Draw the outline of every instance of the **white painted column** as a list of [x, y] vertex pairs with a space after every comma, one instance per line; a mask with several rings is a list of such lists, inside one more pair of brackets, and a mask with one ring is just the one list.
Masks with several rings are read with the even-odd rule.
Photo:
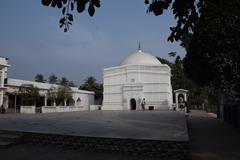
[[4, 87], [4, 78], [5, 80], [4, 73], [4, 67], [1, 71], [1, 87]]
[[178, 111], [179, 110], [178, 105], [178, 93], [175, 93], [175, 100], [176, 104], [175, 102], [176, 106], [176, 110]]
[[64, 100], [64, 106], [66, 106], [66, 100]]
[[[4, 87], [4, 68], [2, 68], [1, 73], [1, 78], [0, 87]], [[0, 94], [0, 105], [4, 104], [3, 103], [3, 89], [1, 89]]]
[[47, 95], [45, 95], [44, 98], [44, 106], [47, 106]]
[[77, 107], [77, 102], [74, 98], [74, 106]]
[[184, 93], [184, 99], [187, 103], [187, 93]]
[[3, 90], [1, 90], [0, 93], [0, 105], [4, 104], [3, 103]]
[[17, 112], [17, 95], [14, 95], [14, 108], [16, 114]]

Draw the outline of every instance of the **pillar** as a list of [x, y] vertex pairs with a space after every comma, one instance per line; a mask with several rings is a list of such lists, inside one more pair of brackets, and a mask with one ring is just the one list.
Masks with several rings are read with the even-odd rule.
[[44, 106], [47, 106], [47, 96], [45, 94], [44, 99]]
[[74, 106], [77, 107], [77, 102], [74, 98]]
[[187, 93], [184, 93], [184, 101], [188, 102], [187, 101]]
[[176, 110], [179, 110], [178, 105], [178, 93], [175, 93], [175, 98]]
[[4, 72], [4, 67], [1, 71], [1, 87], [4, 87], [4, 81], [5, 77]]
[[4, 104], [3, 103], [3, 90], [1, 90], [0, 93], [0, 105]]
[[[4, 68], [2, 68], [1, 73], [0, 87], [3, 88], [4, 86]], [[3, 103], [3, 89], [1, 89], [0, 92], [0, 105], [4, 104]]]
[[14, 95], [14, 105], [15, 113], [17, 113], [17, 95]]

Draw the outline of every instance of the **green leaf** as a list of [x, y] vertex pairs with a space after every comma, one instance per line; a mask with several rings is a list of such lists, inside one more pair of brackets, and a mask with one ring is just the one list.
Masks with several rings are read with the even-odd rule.
[[58, 8], [62, 8], [62, 1], [60, 0], [58, 0], [57, 5]]
[[68, 17], [69, 21], [73, 21], [73, 15], [72, 14], [68, 14]]
[[59, 21], [59, 23], [63, 24], [65, 22], [65, 18], [61, 18]]
[[84, 11], [85, 9], [86, 2], [85, 4], [82, 0], [78, 0], [77, 3], [77, 11], [80, 13]]
[[56, 6], [59, 0], [52, 0], [51, 6], [54, 7]]
[[66, 8], [67, 7], [63, 7], [62, 12], [63, 16], [65, 14]]
[[74, 10], [74, 3], [72, 1], [71, 6], [71, 10]]
[[42, 4], [46, 6], [49, 6], [52, 1], [53, 0], [42, 0]]
[[92, 16], [94, 15], [95, 11], [94, 5], [91, 3], [90, 4], [88, 10], [89, 15]]
[[98, 9], [100, 6], [100, 0], [92, 0], [92, 2]]

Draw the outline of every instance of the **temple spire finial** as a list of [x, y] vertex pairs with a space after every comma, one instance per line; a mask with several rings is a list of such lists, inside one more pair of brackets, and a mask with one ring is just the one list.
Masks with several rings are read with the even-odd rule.
[[138, 51], [141, 51], [141, 42], [139, 42], [138, 49]]

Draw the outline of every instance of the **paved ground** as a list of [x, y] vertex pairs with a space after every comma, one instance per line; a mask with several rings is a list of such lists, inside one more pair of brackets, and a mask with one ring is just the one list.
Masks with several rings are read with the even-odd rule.
[[200, 111], [192, 110], [190, 115], [188, 119], [188, 123], [190, 139], [190, 146], [191, 154], [194, 160], [240, 160], [240, 131], [225, 123], [215, 118], [214, 119], [214, 115], [204, 112]]
[[[190, 136], [190, 148], [192, 160], [240, 160], [240, 131], [238, 131], [234, 128], [229, 125], [214, 118], [214, 115], [199, 111], [192, 111], [188, 119], [188, 124]], [[94, 160], [148, 160], [156, 160], [153, 158], [121, 155], [113, 153], [107, 153], [85, 152], [74, 149], [57, 147], [53, 146], [29, 145], [20, 144], [22, 145], [17, 145], [7, 148], [0, 148], [1, 159], [16, 160], [25, 160], [29, 159], [42, 160], [50, 159], [69, 160], [75, 159]], [[24, 127], [34, 126], [38, 126], [38, 123], [44, 123], [45, 126], [47, 121], [49, 125], [57, 121], [61, 117], [51, 115], [52, 118], [47, 118], [45, 114], [41, 119], [41, 115], [37, 115], [37, 119], [31, 122], [26, 123], [32, 115], [27, 115], [28, 119], [22, 118], [26, 116], [24, 115], [17, 115], [16, 121], [18, 119], [23, 122]], [[123, 122], [122, 123], [132, 122], [136, 122], [137, 117], [133, 115], [136, 113], [131, 113], [124, 115], [115, 113], [107, 116], [117, 114], [120, 118]], [[19, 122], [15, 122], [15, 118], [6, 118], [11, 115], [0, 115], [0, 126], [2, 130], [3, 121], [9, 120], [8, 125], [10, 125], [13, 123], [20, 125]], [[150, 112], [151, 113], [143, 113], [140, 117], [146, 120], [149, 120], [146, 115], [150, 115], [156, 117], [152, 119], [154, 119], [158, 117], [154, 111], [154, 113]], [[116, 123], [116, 119], [113, 118], [106, 123]], [[74, 115], [68, 118], [74, 119], [79, 116]], [[159, 120], [165, 116], [159, 114], [160, 117]], [[41, 120], [45, 116], [45, 121]], [[103, 119], [99, 118], [99, 121], [103, 121]], [[64, 120], [59, 120], [58, 124]], [[62, 117], [68, 117], [67, 114]], [[141, 125], [139, 121], [138, 125]], [[158, 122], [155, 121], [154, 124]], [[67, 125], [65, 121], [65, 125]]]
[[142, 139], [155, 140], [178, 141], [188, 141], [188, 136], [186, 124], [186, 120], [184, 114], [176, 112], [164, 111], [93, 111], [89, 112], [88, 111], [84, 112], [78, 112], [58, 113], [36, 114], [35, 115], [29, 114], [10, 114], [0, 115], [0, 130], [10, 130], [30, 132], [49, 133], [83, 136], [98, 137], [123, 138]]
[[[29, 114], [10, 114], [0, 115], [0, 130], [12, 130], [34, 132], [66, 134], [84, 136], [102, 137], [125, 138], [160, 140], [170, 140], [187, 141], [188, 139], [187, 129], [185, 115], [181, 113], [175, 112], [142, 111], [135, 111], [131, 112], [127, 111], [97, 111], [93, 112], [83, 112], [61, 113], [55, 113], [31, 115]], [[0, 159], [17, 160], [26, 160], [30, 159], [39, 160], [53, 159], [64, 160], [73, 160], [77, 159], [92, 160], [155, 160], [159, 158], [128, 155], [113, 153], [104, 153], [85, 151], [69, 148], [65, 146], [37, 145], [24, 144], [17, 145], [14, 145], [7, 148], [0, 148]]]

